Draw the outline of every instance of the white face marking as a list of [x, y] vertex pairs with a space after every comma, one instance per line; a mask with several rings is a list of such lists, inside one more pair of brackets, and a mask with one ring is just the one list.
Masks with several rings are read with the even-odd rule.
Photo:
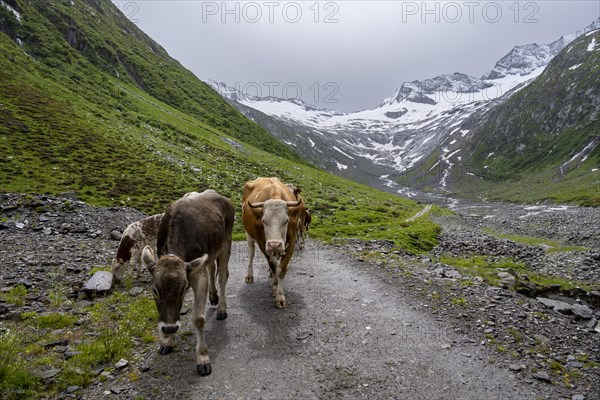
[[281, 243], [282, 248], [278, 252], [284, 252], [288, 225], [288, 208], [286, 202], [282, 200], [269, 200], [264, 203], [262, 221], [265, 234], [265, 238], [267, 245], [267, 250], [269, 253], [269, 243]]

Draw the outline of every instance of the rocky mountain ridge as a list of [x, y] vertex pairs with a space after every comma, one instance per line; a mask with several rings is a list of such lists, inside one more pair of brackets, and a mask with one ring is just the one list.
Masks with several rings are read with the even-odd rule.
[[463, 154], [453, 153], [473, 137], [472, 131], [484, 121], [488, 112], [520, 91], [542, 74], [548, 62], [577, 38], [594, 31], [600, 24], [600, 18], [582, 30], [570, 35], [565, 35], [550, 44], [518, 46], [497, 62], [493, 69], [480, 79], [459, 73], [443, 75], [430, 79], [406, 83], [374, 109], [348, 113], [312, 108], [301, 102], [243, 96], [222, 84], [212, 86], [247, 116], [260, 124], [312, 162], [334, 173], [375, 186], [411, 192], [397, 185], [421, 188], [428, 187], [442, 194], [459, 189], [451, 188], [453, 169], [459, 169], [463, 177], [477, 175]]

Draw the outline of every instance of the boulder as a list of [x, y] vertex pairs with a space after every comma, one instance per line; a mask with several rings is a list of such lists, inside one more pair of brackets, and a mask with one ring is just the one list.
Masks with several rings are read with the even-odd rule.
[[83, 291], [89, 298], [93, 298], [97, 296], [102, 296], [106, 295], [110, 292], [113, 282], [113, 274], [109, 271], [97, 271], [88, 281], [84, 286]]

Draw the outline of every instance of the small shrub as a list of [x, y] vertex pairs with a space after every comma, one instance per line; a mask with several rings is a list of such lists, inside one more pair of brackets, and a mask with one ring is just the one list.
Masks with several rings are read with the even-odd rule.
[[23, 360], [19, 356], [21, 349], [21, 344], [17, 335], [8, 331], [0, 335], [0, 393], [2, 393], [2, 398], [12, 399], [13, 398], [27, 398], [32, 395], [39, 384], [38, 380], [29, 373]]
[[11, 288], [4, 296], [4, 298], [7, 302], [16, 306], [24, 306], [24, 297], [29, 293], [23, 284], [20, 284], [15, 287]]

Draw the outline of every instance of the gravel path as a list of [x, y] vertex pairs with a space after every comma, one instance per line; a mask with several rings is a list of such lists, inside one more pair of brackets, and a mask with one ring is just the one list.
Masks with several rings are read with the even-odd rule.
[[[285, 282], [289, 307], [284, 310], [274, 309], [266, 263], [261, 260], [254, 284], [244, 284], [246, 243], [236, 243], [228, 288], [228, 319], [223, 322], [215, 320], [214, 307], [208, 312], [207, 339], [213, 370], [212, 375], [203, 378], [196, 376], [194, 362], [191, 358], [195, 341], [193, 335], [180, 338], [176, 353], [167, 356], [149, 355], [145, 363], [150, 370], [129, 390], [147, 398], [270, 399], [293, 398], [319, 399], [340, 398], [366, 399], [401, 398], [446, 399], [534, 399], [540, 393], [538, 388], [518, 382], [514, 374], [489, 364], [479, 345], [464, 335], [457, 334], [425, 312], [393, 285], [384, 283], [364, 270], [359, 262], [312, 241], [304, 251], [296, 255]], [[116, 384], [108, 381], [87, 393], [86, 398], [104, 398], [103, 392]]]

